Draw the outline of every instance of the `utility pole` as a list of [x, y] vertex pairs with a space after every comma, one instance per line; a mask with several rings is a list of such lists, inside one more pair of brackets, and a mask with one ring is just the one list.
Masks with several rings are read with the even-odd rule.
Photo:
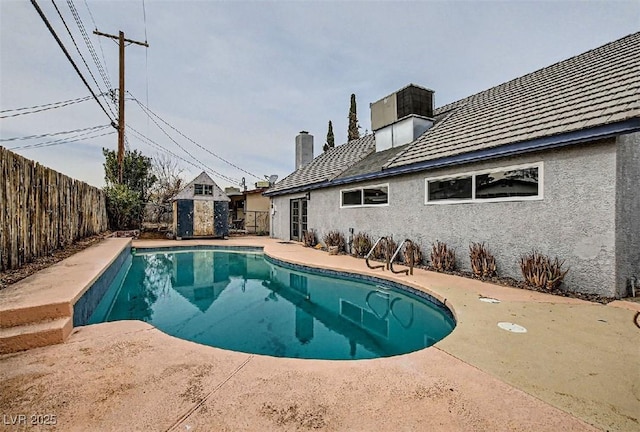
[[125, 132], [125, 42], [140, 45], [148, 48], [149, 46], [147, 42], [141, 42], [128, 39], [124, 37], [124, 32], [120, 31], [118, 36], [108, 34], [100, 32], [96, 29], [93, 33], [97, 35], [118, 40], [119, 44], [119, 103], [118, 126], [118, 153], [119, 175], [119, 182], [122, 183], [123, 179], [124, 142]]

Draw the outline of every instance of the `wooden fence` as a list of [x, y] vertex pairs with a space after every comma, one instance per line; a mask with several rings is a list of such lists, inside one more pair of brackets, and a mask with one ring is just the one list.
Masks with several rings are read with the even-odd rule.
[[102, 190], [66, 176], [0, 147], [0, 271], [16, 268], [38, 257], [49, 254], [54, 250], [84, 237], [106, 231], [108, 225], [105, 196]]

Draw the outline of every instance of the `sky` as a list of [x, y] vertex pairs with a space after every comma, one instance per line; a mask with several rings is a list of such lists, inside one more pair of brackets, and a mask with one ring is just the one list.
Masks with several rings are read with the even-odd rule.
[[[107, 89], [81, 32], [83, 27], [96, 57], [114, 89], [118, 86], [118, 46], [116, 41], [92, 34], [94, 29], [113, 35], [122, 30], [129, 39], [149, 42], [149, 49], [136, 45], [126, 46], [126, 124], [155, 145], [127, 130], [128, 147], [156, 159], [170, 151], [186, 182], [206, 169], [220, 187], [238, 186], [243, 177], [250, 190], [255, 182], [275, 173], [281, 180], [295, 169], [295, 137], [302, 129], [314, 135], [314, 154], [319, 155], [326, 140], [328, 121], [332, 120], [336, 145], [346, 142], [350, 94], [356, 94], [361, 133], [370, 130], [370, 104], [412, 83], [435, 90], [435, 107], [449, 103], [573, 56], [640, 30], [640, 1], [521, 2], [343, 1], [301, 2], [269, 1], [73, 0], [36, 1], [96, 94]], [[0, 145], [65, 174], [99, 187], [104, 185], [102, 148], [117, 149], [117, 134], [109, 125], [118, 112], [107, 96], [100, 99], [108, 114], [93, 99], [46, 111], [11, 117], [18, 109], [91, 96], [29, 0], [0, 0], [0, 118]], [[29, 140], [15, 138], [82, 130]], [[66, 24], [83, 56], [79, 56]], [[140, 104], [156, 115], [148, 116]]]

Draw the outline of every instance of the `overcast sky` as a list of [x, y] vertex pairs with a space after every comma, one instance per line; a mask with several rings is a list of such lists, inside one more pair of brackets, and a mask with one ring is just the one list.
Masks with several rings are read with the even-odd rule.
[[[121, 29], [127, 38], [149, 42], [149, 49], [132, 44], [126, 48], [126, 88], [130, 93], [176, 129], [211, 152], [206, 152], [161, 123], [177, 142], [199, 161], [195, 161], [148, 119], [135, 101], [127, 100], [126, 123], [196, 166], [178, 160], [187, 181], [202, 171], [200, 163], [226, 177], [212, 176], [222, 188], [245, 177], [249, 187], [262, 176], [275, 173], [281, 179], [294, 170], [294, 138], [303, 129], [315, 136], [315, 155], [319, 155], [326, 138], [328, 120], [332, 120], [337, 144], [345, 143], [350, 93], [357, 94], [358, 118], [363, 131], [370, 129], [369, 104], [411, 83], [434, 89], [436, 106], [446, 104], [640, 30], [640, 1], [610, 2], [283, 2], [153, 1], [137, 1], [73, 0], [99, 61], [105, 66], [113, 87], [118, 85], [118, 47], [114, 41], [91, 34], [96, 25], [101, 32], [116, 34]], [[29, 1], [0, 0], [0, 111], [81, 98], [90, 94]], [[95, 101], [91, 100], [65, 107], [27, 115], [0, 119], [0, 144], [8, 148], [77, 137], [78, 133], [30, 140], [6, 140], [10, 138], [75, 130], [108, 124], [110, 120]], [[104, 137], [14, 151], [68, 175], [99, 187], [104, 184], [102, 147], [117, 149], [116, 134]], [[37, 1], [94, 90], [99, 93], [50, 0]], [[54, 0], [100, 86], [106, 89], [66, 0]], [[152, 157], [160, 151], [128, 132], [129, 146]], [[213, 153], [233, 163], [246, 173], [214, 157]], [[88, 132], [94, 135], [115, 130], [106, 129]]]

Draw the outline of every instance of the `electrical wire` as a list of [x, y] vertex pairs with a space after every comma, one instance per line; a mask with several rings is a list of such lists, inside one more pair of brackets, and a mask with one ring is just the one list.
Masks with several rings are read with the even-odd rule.
[[[25, 107], [12, 109], [8, 109], [0, 111], [0, 114], [17, 111], [19, 112], [13, 114], [1, 115], [0, 118], [8, 118], [31, 114], [64, 107], [78, 103], [84, 102], [91, 99], [91, 96], [86, 96], [84, 97], [78, 98], [52, 103], [37, 105], [29, 107]], [[26, 111], [28, 112], [21, 112]]]
[[225, 159], [188, 137], [177, 129], [148, 108], [137, 99], [131, 92], [127, 91], [133, 99], [149, 117], [155, 123], [160, 127], [154, 119], [148, 114], [151, 114], [173, 130], [181, 136], [197, 146], [201, 149], [227, 164], [257, 179], [261, 180], [262, 178], [254, 174], [243, 169], [229, 161]]
[[[98, 42], [100, 49], [103, 61], [104, 61], [105, 75], [106, 73], [107, 78], [110, 76], [104, 51], [101, 41], [101, 38], [98, 38]], [[87, 0], [83, 0], [86, 7], [92, 22], [96, 31], [98, 27], [95, 20], [88, 3]], [[111, 85], [109, 85], [109, 88], [111, 88]], [[114, 103], [115, 105], [115, 101], [114, 99]]]
[[[72, 139], [63, 139], [51, 141], [46, 142], [8, 148], [10, 150], [22, 150], [36, 148], [46, 147], [65, 144], [70, 143], [92, 139], [105, 136], [112, 135], [116, 133], [115, 131], [110, 131], [108, 132], [91, 136], [82, 136], [78, 135]], [[87, 135], [86, 133], [82, 135]]]
[[51, 25], [48, 19], [44, 14], [42, 10], [38, 4], [36, 0], [31, 0], [32, 4], [38, 13], [40, 17], [58, 44], [78, 75], [81, 79], [105, 114], [109, 119], [114, 127], [116, 127], [114, 121], [109, 114], [102, 104], [93, 90], [88, 83], [71, 57], [69, 53], [64, 45]]
[[149, 138], [128, 124], [126, 124], [126, 128], [130, 129], [130, 130], [137, 138], [141, 139], [144, 143], [148, 145], [156, 148], [168, 154], [173, 156], [194, 167], [199, 169], [203, 169], [210, 174], [215, 176], [223, 180], [230, 182], [235, 185], [239, 181], [218, 172], [203, 164], [203, 163], [197, 160], [198, 164], [197, 164], [178, 155], [155, 141]]
[[67, 4], [73, 16], [77, 26], [82, 36], [86, 46], [99, 72], [104, 83], [110, 91], [113, 88], [108, 74], [100, 61], [82, 20], [72, 0], [67, 0]]
[[53, 136], [71, 134], [87, 131], [94, 131], [110, 127], [110, 125], [101, 125], [97, 126], [89, 127], [69, 131], [65, 131], [49, 133], [28, 136], [18, 137], [4, 138], [0, 138], [0, 142], [7, 142], [20, 140], [24, 140], [35, 139]]
[[[105, 93], [97, 81], [95, 77], [75, 40], [75, 39], [62, 14], [54, 0], [51, 0], [52, 3], [70, 37], [72, 42], [81, 58], [91, 77], [101, 93], [99, 94], [103, 94]], [[114, 117], [116, 116], [114, 111], [113, 111], [108, 103], [107, 106]], [[104, 75], [101, 76], [104, 82]], [[110, 90], [109, 85], [106, 90]], [[106, 80], [103, 84], [107, 85]]]

